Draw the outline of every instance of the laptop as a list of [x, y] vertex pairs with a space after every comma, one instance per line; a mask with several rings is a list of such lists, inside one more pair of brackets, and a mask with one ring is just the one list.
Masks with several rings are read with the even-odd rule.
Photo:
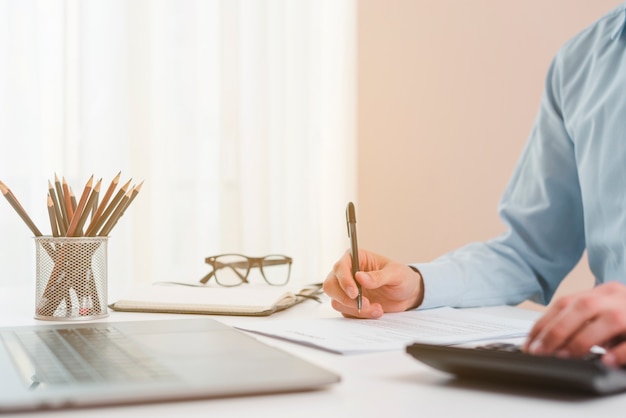
[[208, 317], [194, 318], [123, 322], [73, 323], [0, 328], [0, 412], [91, 406], [114, 405], [143, 402], [225, 397], [299, 391], [318, 389], [339, 381], [339, 375], [266, 344], [242, 332]]

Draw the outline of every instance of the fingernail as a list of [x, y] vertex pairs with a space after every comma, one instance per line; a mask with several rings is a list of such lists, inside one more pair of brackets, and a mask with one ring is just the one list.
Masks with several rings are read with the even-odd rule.
[[561, 349], [556, 352], [555, 355], [556, 356], [560, 358], [567, 358], [571, 357], [570, 352], [564, 349]]
[[602, 356], [602, 362], [606, 365], [612, 367], [614, 367], [618, 365], [618, 361], [615, 355], [611, 353], [606, 353], [606, 354]]
[[543, 345], [541, 341], [540, 340], [536, 340], [530, 345], [529, 349], [530, 353], [535, 354], [540, 354], [543, 349]]
[[352, 299], [356, 298], [358, 295], [358, 291], [356, 287], [352, 287], [352, 286], [347, 289], [346, 290], [348, 296]]
[[372, 317], [375, 318], [380, 318], [383, 314], [382, 310], [378, 309], [374, 309], [372, 312]]

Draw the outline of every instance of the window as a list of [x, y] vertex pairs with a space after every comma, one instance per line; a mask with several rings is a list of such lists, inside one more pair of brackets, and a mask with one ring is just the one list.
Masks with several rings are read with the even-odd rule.
[[[121, 170], [121, 180], [145, 181], [140, 194], [112, 232], [109, 244], [109, 285], [114, 292], [133, 282], [199, 280], [205, 272], [204, 256], [228, 252], [251, 254], [285, 253], [293, 258], [292, 282], [321, 281], [348, 244], [342, 217], [346, 202], [356, 193], [355, 130], [355, 0], [290, 1], [286, 0], [167, 0], [37, 1], [11, 0], [0, 3], [0, 136], [0, 179], [9, 186], [44, 233], [49, 233], [46, 208], [47, 181], [63, 175], [74, 189], [81, 190], [91, 173], [107, 184]], [[15, 285], [15, 277], [27, 281], [34, 277], [34, 246], [30, 232], [6, 202], [0, 205], [2, 241], [0, 285]]]

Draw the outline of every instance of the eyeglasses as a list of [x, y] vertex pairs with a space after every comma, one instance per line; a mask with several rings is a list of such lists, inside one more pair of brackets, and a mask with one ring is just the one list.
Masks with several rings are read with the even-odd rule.
[[251, 268], [258, 267], [264, 280], [269, 284], [275, 286], [285, 285], [289, 280], [292, 261], [292, 258], [282, 255], [273, 254], [262, 257], [250, 257], [239, 254], [224, 254], [205, 258], [205, 262], [211, 266], [213, 270], [199, 281], [205, 285], [213, 276], [219, 285], [230, 287], [248, 283], [248, 276]]

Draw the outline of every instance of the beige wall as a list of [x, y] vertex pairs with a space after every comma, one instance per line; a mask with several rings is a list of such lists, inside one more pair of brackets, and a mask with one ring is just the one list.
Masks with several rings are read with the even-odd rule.
[[[471, 241], [490, 238], [504, 230], [496, 214], [496, 206], [526, 140], [537, 110], [546, 72], [552, 57], [562, 43], [616, 5], [621, 0], [531, 0], [522, 2], [507, 0], [358, 0], [358, 209], [361, 247], [385, 254], [403, 262], [424, 261]], [[560, 293], [591, 286], [587, 265], [584, 261], [570, 276]]]

